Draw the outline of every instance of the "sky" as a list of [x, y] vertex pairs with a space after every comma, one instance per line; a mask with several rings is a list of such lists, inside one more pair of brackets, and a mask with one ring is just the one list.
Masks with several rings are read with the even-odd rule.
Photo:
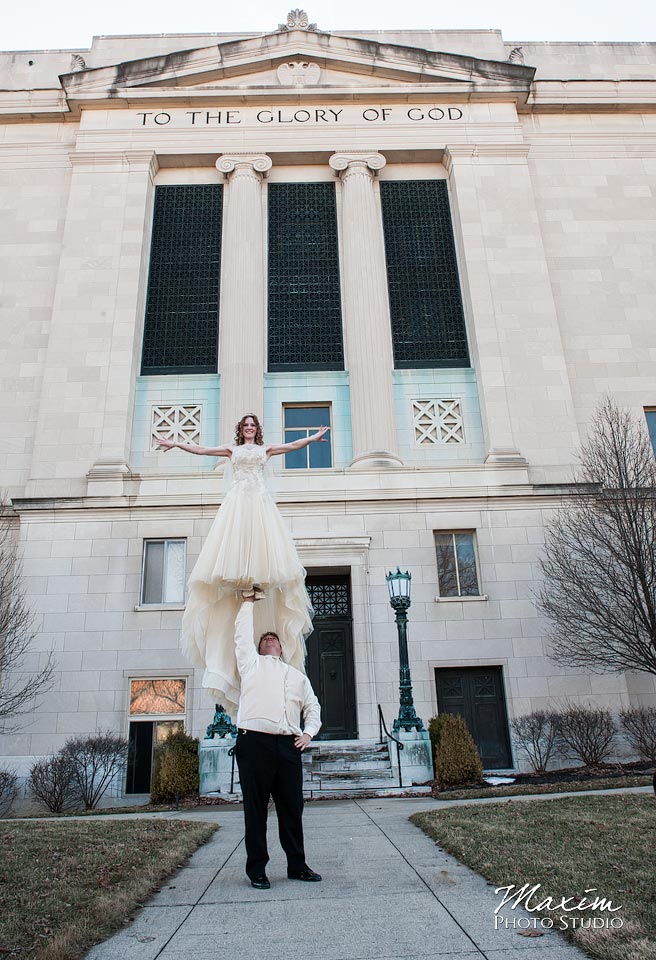
[[[440, 3], [433, 0], [411, 0], [405, 3], [388, 0], [310, 0], [306, 8], [311, 22], [326, 31], [413, 29], [463, 30], [494, 29], [502, 31], [505, 41], [639, 41], [656, 42], [656, 2], [652, 0], [549, 0], [532, 4], [524, 0], [470, 0], [458, 3]], [[23, 3], [8, 3], [3, 12], [0, 45], [3, 50], [26, 50], [88, 48], [94, 35], [260, 32], [275, 30], [278, 24], [286, 21], [287, 11], [301, 2], [272, 4], [270, 0], [189, 0], [185, 3], [171, 0], [107, 0], [98, 4], [83, 0], [68, 0], [63, 6], [48, 0], [31, 0]]]

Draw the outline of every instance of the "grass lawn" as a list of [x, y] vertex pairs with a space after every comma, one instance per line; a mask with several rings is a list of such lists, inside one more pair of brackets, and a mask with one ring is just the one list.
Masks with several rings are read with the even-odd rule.
[[24, 823], [0, 821], [0, 954], [34, 960], [77, 960], [94, 944], [107, 938], [158, 888], [162, 881], [184, 863], [195, 849], [209, 838], [216, 828], [213, 824], [162, 820], [102, 821], [91, 818], [85, 822], [65, 820]]
[[444, 800], [456, 800], [492, 797], [545, 794], [610, 789], [619, 789], [629, 787], [651, 786], [653, 781], [653, 775], [636, 775], [623, 777], [590, 779], [586, 780], [557, 782], [546, 784], [523, 784], [519, 783], [484, 787], [475, 787], [441, 791], [434, 794], [437, 799]]
[[[601, 796], [472, 805], [412, 815], [412, 821], [438, 842], [440, 846], [498, 886], [540, 884], [539, 897], [575, 897], [578, 902], [586, 889], [596, 887], [596, 896], [603, 897], [624, 908], [611, 916], [623, 918], [621, 929], [567, 929], [565, 935], [597, 960], [655, 960], [656, 948], [656, 799], [652, 796], [629, 795]], [[544, 911], [534, 915], [553, 917], [556, 930], [563, 911]], [[509, 904], [499, 912], [510, 919], [513, 915]], [[569, 916], [609, 916], [583, 911]]]

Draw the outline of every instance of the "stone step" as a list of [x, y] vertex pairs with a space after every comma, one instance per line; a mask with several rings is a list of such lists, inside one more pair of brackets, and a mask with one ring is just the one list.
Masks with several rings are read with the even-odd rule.
[[372, 763], [383, 762], [389, 762], [389, 754], [386, 749], [379, 751], [373, 751], [369, 750], [365, 751], [357, 752], [350, 751], [346, 752], [323, 752], [310, 755], [307, 759], [304, 756], [304, 762], [325, 764], [329, 763], [356, 762], [368, 762]]
[[336, 799], [356, 797], [397, 797], [413, 796], [426, 797], [431, 796], [431, 788], [426, 786], [413, 786], [400, 788], [397, 780], [396, 785], [371, 787], [364, 786], [360, 787], [350, 786], [346, 789], [332, 787], [319, 789], [312, 787], [304, 786], [304, 795], [306, 799]]
[[391, 764], [388, 758], [380, 761], [374, 760], [359, 760], [355, 761], [339, 760], [334, 760], [323, 762], [314, 761], [309, 764], [305, 764], [305, 768], [314, 772], [346, 770], [384, 770], [390, 768]]

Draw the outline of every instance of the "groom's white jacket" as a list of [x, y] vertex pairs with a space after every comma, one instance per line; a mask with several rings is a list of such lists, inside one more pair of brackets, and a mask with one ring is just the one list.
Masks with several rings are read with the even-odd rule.
[[[253, 602], [244, 602], [235, 620], [235, 644], [237, 664], [241, 680], [241, 688], [237, 719], [237, 728], [273, 734], [299, 734], [303, 731], [313, 738], [320, 728], [320, 705], [305, 674], [284, 662], [281, 658], [273, 656], [261, 656], [257, 651], [254, 640], [253, 617]], [[301, 713], [304, 719], [304, 731], [300, 729]]]

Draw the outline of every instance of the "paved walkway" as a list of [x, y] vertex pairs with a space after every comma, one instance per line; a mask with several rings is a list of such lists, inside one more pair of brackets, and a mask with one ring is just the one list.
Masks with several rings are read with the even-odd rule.
[[[244, 876], [243, 816], [240, 809], [226, 807], [166, 814], [172, 818], [214, 820], [222, 825], [212, 839], [195, 853], [191, 861], [143, 909], [132, 924], [87, 954], [87, 960], [276, 960], [476, 960], [574, 960], [585, 956], [553, 930], [529, 939], [511, 928], [495, 930], [494, 911], [499, 901], [490, 884], [441, 850], [407, 819], [413, 812], [455, 805], [423, 798], [326, 801], [307, 805], [304, 816], [308, 863], [325, 877], [321, 884], [288, 881], [273, 810], [269, 828], [271, 858], [267, 871], [273, 887], [268, 891], [255, 891]], [[519, 909], [508, 915], [520, 917]]]

